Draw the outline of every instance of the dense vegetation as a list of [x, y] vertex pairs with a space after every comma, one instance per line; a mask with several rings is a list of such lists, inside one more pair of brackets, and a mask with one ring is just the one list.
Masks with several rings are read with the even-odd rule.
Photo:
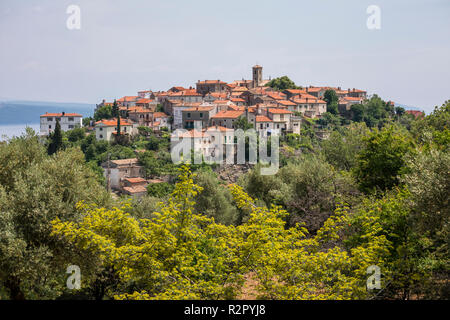
[[[0, 144], [0, 299], [241, 299], [249, 282], [257, 284], [253, 298], [280, 299], [449, 299], [449, 268], [450, 120], [450, 100], [424, 118], [416, 119], [374, 96], [348, 115], [335, 114], [330, 107], [328, 122], [309, 120], [305, 122], [300, 135], [287, 135], [282, 142], [280, 171], [274, 176], [262, 176], [257, 165], [232, 184], [222, 182], [210, 165], [177, 166], [170, 161], [168, 133], [156, 134], [142, 127], [140, 135], [124, 145], [98, 141], [82, 128], [63, 133], [60, 146], [55, 152], [47, 152], [55, 137], [42, 144], [32, 132]], [[169, 182], [149, 186], [149, 196], [139, 199], [113, 198], [104, 190], [100, 165], [108, 156], [112, 159], [138, 157], [145, 168], [148, 178], [170, 176]], [[377, 265], [382, 273], [382, 289], [366, 290], [367, 267]], [[79, 265], [82, 275], [81, 289], [69, 290], [66, 285], [68, 265]], [[319, 138], [318, 132], [325, 129], [330, 133], [328, 139]], [[332, 93], [326, 95], [330, 105], [335, 101]]]
[[269, 81], [266, 85], [267, 86], [277, 90], [281, 91], [289, 89], [301, 89], [301, 87], [297, 86], [290, 78], [286, 76], [281, 76], [283, 77], [276, 78]]

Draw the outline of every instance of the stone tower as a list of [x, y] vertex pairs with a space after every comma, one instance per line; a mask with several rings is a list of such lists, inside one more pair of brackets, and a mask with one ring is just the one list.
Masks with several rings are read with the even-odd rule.
[[262, 66], [256, 65], [253, 68], [253, 87], [259, 87], [262, 83]]

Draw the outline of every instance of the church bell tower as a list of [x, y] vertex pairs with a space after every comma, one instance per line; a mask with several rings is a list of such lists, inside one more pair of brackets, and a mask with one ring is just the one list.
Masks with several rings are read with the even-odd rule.
[[253, 87], [259, 87], [262, 83], [262, 66], [256, 65], [253, 68]]

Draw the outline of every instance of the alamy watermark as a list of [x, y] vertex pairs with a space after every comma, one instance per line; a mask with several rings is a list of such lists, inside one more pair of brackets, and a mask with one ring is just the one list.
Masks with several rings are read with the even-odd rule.
[[366, 12], [369, 16], [366, 23], [368, 29], [371, 30], [377, 30], [381, 29], [381, 10], [379, 6], [375, 5], [371, 5], [367, 8]]
[[277, 132], [270, 132], [270, 134], [259, 134], [253, 129], [244, 130], [240, 129], [231, 129], [219, 126], [213, 126], [203, 129], [200, 121], [195, 121], [193, 130], [178, 129], [171, 133], [171, 156], [173, 163], [177, 164], [184, 163], [189, 163], [200, 164], [204, 162], [210, 164], [254, 164], [259, 163], [262, 165], [261, 170], [261, 175], [273, 175], [277, 173], [279, 168], [279, 136]]
[[366, 273], [371, 276], [368, 276], [366, 284], [367, 290], [377, 290], [381, 289], [381, 268], [375, 265], [372, 265], [367, 268]]
[[72, 30], [80, 30], [81, 28], [81, 10], [79, 6], [77, 5], [69, 5], [66, 10], [66, 14], [70, 14], [66, 21], [66, 25], [67, 29]]
[[81, 271], [79, 266], [75, 265], [69, 265], [67, 268], [66, 273], [71, 275], [67, 278], [66, 284], [68, 289], [73, 290], [77, 290], [81, 288]]

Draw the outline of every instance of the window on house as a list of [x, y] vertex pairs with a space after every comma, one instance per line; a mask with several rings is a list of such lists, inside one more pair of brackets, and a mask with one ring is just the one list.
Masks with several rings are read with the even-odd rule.
[[48, 117], [50, 118], [46, 118], [48, 119], [46, 120], [50, 122], [54, 120], [53, 119], [52, 117]]
[[100, 126], [99, 131], [103, 131], [103, 127], [102, 129]]
[[190, 118], [191, 117], [191, 113], [187, 113], [187, 117]]
[[127, 132], [127, 127], [124, 127], [124, 132]]
[[203, 113], [200, 113], [200, 118], [203, 118]]
[[279, 123], [278, 125], [277, 123], [277, 129], [281, 128], [280, 127]]
[[101, 140], [103, 137], [103, 135], [100, 134], [99, 137]]
[[72, 125], [67, 126], [70, 128], [68, 129], [73, 129], [75, 127]]
[[49, 129], [53, 128], [51, 127], [53, 126], [49, 125]]
[[74, 118], [73, 117], [69, 117], [68, 120], [69, 121], [73, 122], [74, 120]]
[[263, 124], [261, 123], [260, 125], [260, 129], [263, 129]]

